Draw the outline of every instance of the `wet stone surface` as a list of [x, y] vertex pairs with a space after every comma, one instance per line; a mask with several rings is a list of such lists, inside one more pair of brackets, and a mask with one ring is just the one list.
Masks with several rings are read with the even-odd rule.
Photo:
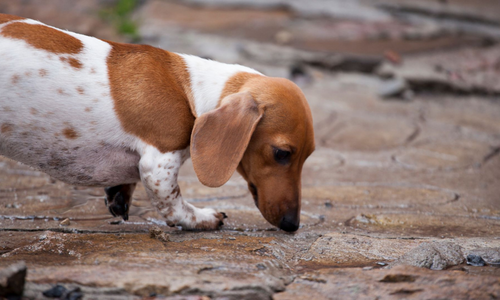
[[[242, 63], [272, 76], [288, 77], [294, 63], [303, 63], [306, 80], [299, 82], [311, 106], [315, 128], [316, 150], [303, 167], [301, 229], [292, 234], [278, 230], [265, 221], [255, 206], [245, 181], [237, 174], [222, 188], [214, 189], [203, 186], [197, 179], [189, 159], [181, 169], [179, 183], [184, 198], [199, 207], [210, 207], [228, 214], [220, 231], [208, 232], [188, 232], [168, 227], [151, 206], [142, 185], [137, 186], [127, 222], [111, 216], [104, 204], [104, 190], [96, 188], [70, 186], [14, 161], [0, 157], [0, 270], [24, 260], [28, 270], [24, 295], [29, 299], [41, 299], [43, 293], [60, 283], [67, 290], [78, 289], [85, 299], [136, 299], [155, 295], [173, 299], [386, 299], [418, 298], [475, 299], [500, 298], [500, 154], [500, 111], [497, 76], [498, 45], [488, 48], [475, 47], [468, 35], [457, 38], [456, 31], [445, 31], [434, 18], [421, 24], [395, 18], [387, 7], [398, 4], [408, 11], [415, 8], [396, 0], [379, 1], [387, 6], [383, 10], [363, 0], [344, 5], [337, 11], [327, 10], [328, 17], [316, 15], [317, 0], [305, 9], [301, 1], [289, 1], [289, 10], [275, 9], [258, 10], [263, 1], [244, 2], [253, 9], [224, 8], [225, 0], [210, 1], [210, 8], [186, 5], [194, 1], [144, 1], [133, 16], [141, 21], [139, 30], [145, 42], [173, 51], [191, 53], [230, 63]], [[64, 1], [45, 1], [46, 8], [36, 11], [37, 1], [0, 1], [0, 12], [17, 13], [62, 27], [114, 40], [93, 13], [109, 1], [90, 1], [85, 4], [60, 6]], [[389, 63], [374, 74], [336, 72], [335, 66], [345, 64], [346, 53], [362, 55], [359, 65], [373, 69], [388, 48], [402, 54], [401, 64]], [[403, 79], [417, 93], [410, 99], [384, 99], [380, 94], [389, 75]], [[470, 2], [450, 0], [447, 8], [431, 6], [426, 9], [441, 9], [449, 15], [467, 12]], [[491, 28], [491, 13], [480, 5], [469, 13], [476, 18], [483, 16]], [[467, 265], [465, 258], [470, 255], [483, 258], [486, 266]], [[76, 27], [71, 16], [77, 16], [89, 22]], [[59, 5], [66, 13], [60, 16], [49, 12]], [[446, 47], [466, 43], [470, 49], [450, 49]], [[474, 35], [472, 41], [482, 40], [484, 35]], [[319, 48], [332, 53], [318, 53]], [[489, 30], [485, 36], [496, 36]]]

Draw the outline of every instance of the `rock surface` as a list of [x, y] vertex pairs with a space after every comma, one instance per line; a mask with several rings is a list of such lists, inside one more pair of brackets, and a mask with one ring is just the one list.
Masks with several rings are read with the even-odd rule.
[[400, 265], [398, 264], [408, 265], [435, 270], [442, 270], [463, 263], [464, 257], [461, 247], [456, 244], [449, 242], [443, 242], [441, 243], [423, 243], [406, 253], [395, 261], [392, 265]]
[[[470, 9], [467, 15], [485, 19], [472, 29], [463, 17], [455, 18], [461, 8], [465, 14], [472, 5], [470, 1], [450, 0], [446, 6], [426, 0], [424, 4], [441, 5], [443, 20], [415, 11], [414, 1], [385, 0], [375, 1], [351, 1], [337, 11], [344, 16], [317, 17], [313, 11], [324, 1], [313, 1], [308, 10], [301, 1], [287, 1], [288, 9], [275, 7], [263, 10], [256, 6], [284, 1], [238, 1], [239, 8], [223, 0], [211, 1], [211, 7], [186, 5], [197, 1], [143, 1], [133, 16], [142, 23], [139, 29], [144, 42], [173, 51], [195, 54], [226, 62], [248, 65], [271, 76], [293, 77], [294, 66], [299, 65], [308, 78], [300, 84], [312, 108], [317, 148], [303, 167], [301, 227], [297, 233], [288, 234], [268, 224], [254, 205], [245, 181], [237, 174], [222, 188], [211, 189], [199, 183], [189, 160], [178, 175], [183, 197], [198, 207], [210, 207], [229, 214], [221, 230], [212, 232], [185, 232], [167, 226], [151, 207], [144, 188], [139, 184], [131, 204], [129, 221], [111, 217], [104, 204], [102, 189], [69, 186], [11, 160], [0, 158], [0, 269], [24, 260], [29, 269], [24, 297], [38, 300], [44, 291], [59, 283], [68, 289], [79, 288], [84, 297], [95, 299], [137, 299], [154, 295], [168, 299], [324, 299], [425, 298], [476, 299], [500, 297], [500, 269], [494, 266], [500, 246], [500, 109], [497, 87], [497, 46], [482, 47], [484, 41], [495, 44], [497, 28], [491, 14], [499, 3], [493, 3], [490, 12], [482, 6], [487, 0], [477, 1], [477, 9]], [[63, 0], [0, 1], [0, 11], [33, 17], [56, 26], [115, 40], [113, 26], [99, 19], [98, 10], [117, 1], [85, 1], [79, 4]], [[390, 76], [400, 76], [416, 94], [410, 101], [386, 101], [378, 94]], [[470, 266], [462, 262], [468, 254], [480, 255], [488, 265], [481, 267]], [[388, 49], [399, 58], [383, 64]], [[401, 19], [391, 11], [395, 4], [406, 15]], [[446, 269], [439, 271], [413, 267], [409, 265]], [[451, 16], [460, 26], [450, 29]], [[406, 264], [385, 269], [404, 260]], [[449, 49], [464, 44], [466, 49]]]

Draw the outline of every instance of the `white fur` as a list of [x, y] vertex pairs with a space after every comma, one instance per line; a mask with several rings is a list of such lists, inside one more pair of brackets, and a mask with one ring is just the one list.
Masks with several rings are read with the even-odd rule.
[[[106, 60], [111, 48], [109, 44], [98, 39], [60, 30], [80, 40], [84, 46], [83, 51], [77, 54], [56, 54], [33, 47], [23, 40], [7, 38], [0, 34], [0, 126], [10, 126], [13, 130], [8, 134], [0, 134], [0, 154], [41, 169], [54, 177], [70, 183], [88, 185], [111, 185], [138, 181], [136, 167], [139, 157], [132, 151], [137, 139], [123, 131], [115, 115], [110, 90]], [[78, 59], [82, 64], [82, 69], [76, 69], [67, 62], [61, 61], [61, 57]], [[65, 129], [75, 130], [78, 138], [68, 139], [64, 134]], [[22, 22], [30, 24], [42, 24], [32, 20], [19, 20], [4, 24], [0, 28], [14, 22]], [[41, 76], [40, 72], [46, 72], [46, 76]]]
[[179, 225], [186, 229], [195, 229], [197, 224], [201, 222], [208, 222], [211, 224], [218, 224], [217, 212], [209, 208], [199, 209], [184, 201], [179, 191], [177, 180], [178, 173], [181, 166], [189, 156], [189, 148], [181, 150], [162, 153], [156, 148], [147, 144], [141, 143], [138, 149], [141, 156], [139, 167], [142, 181], [153, 204], [166, 220], [168, 225]]
[[190, 55], [183, 54], [179, 54], [185, 61], [190, 75], [191, 83], [191, 89], [193, 94], [196, 117], [200, 116], [205, 113], [216, 108], [224, 87], [226, 83], [231, 77], [240, 72], [244, 72], [263, 75], [262, 74], [253, 69], [243, 66], [235, 64], [226, 64]]

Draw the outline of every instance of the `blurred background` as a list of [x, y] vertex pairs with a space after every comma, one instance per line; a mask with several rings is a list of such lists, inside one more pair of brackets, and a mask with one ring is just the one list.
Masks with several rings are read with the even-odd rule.
[[[192, 54], [223, 62], [247, 65], [268, 75], [290, 78], [302, 88], [312, 108], [317, 149], [306, 162], [303, 169], [301, 229], [294, 235], [286, 235], [267, 224], [254, 205], [243, 178], [236, 175], [220, 189], [205, 188], [197, 180], [189, 160], [180, 172], [179, 182], [184, 198], [200, 207], [211, 207], [230, 215], [221, 231], [213, 233], [186, 233], [165, 226], [154, 213], [142, 187], [138, 187], [131, 210], [130, 222], [122, 223], [110, 216], [103, 203], [103, 189], [69, 186], [12, 161], [0, 157], [0, 266], [23, 259], [32, 270], [30, 291], [34, 298], [46, 283], [66, 282], [92, 286], [117, 287], [137, 296], [184, 294], [239, 299], [322, 299], [340, 292], [345, 300], [392, 295], [414, 295], [418, 298], [500, 298], [500, 269], [491, 266], [500, 264], [500, 0], [107, 0], [0, 0], [0, 12], [36, 19], [56, 27], [112, 41], [148, 44], [175, 52]], [[395, 289], [381, 283], [388, 263], [451, 270], [444, 273], [427, 273], [418, 269], [397, 269], [420, 278], [413, 286]], [[154, 223], [170, 234], [170, 244], [153, 243], [146, 232]], [[465, 256], [480, 252], [490, 268], [465, 265]], [[425, 256], [442, 258], [437, 265], [425, 264]], [[427, 252], [412, 251], [424, 242]], [[71, 225], [60, 225], [67, 218]], [[442, 281], [443, 274], [453, 279]], [[225, 286], [209, 283], [217, 280]]]

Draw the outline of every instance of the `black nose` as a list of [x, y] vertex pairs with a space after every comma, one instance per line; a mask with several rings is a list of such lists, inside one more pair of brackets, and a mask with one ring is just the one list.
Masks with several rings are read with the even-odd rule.
[[300, 221], [295, 215], [297, 214], [295, 212], [293, 216], [289, 214], [285, 215], [282, 219], [279, 226], [280, 228], [281, 229], [288, 232], [293, 232], [298, 230]]

